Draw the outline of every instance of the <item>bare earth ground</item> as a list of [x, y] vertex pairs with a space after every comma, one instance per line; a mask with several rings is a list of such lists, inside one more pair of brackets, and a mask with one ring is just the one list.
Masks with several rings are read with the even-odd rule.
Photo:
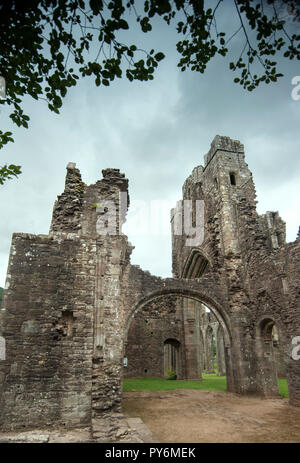
[[246, 397], [227, 392], [219, 391], [181, 390], [174, 390], [170, 391], [132, 391], [123, 393], [123, 413], [128, 416], [135, 417], [140, 417], [159, 442], [180, 443], [199, 443], [203, 442], [214, 443], [252, 443], [271, 442], [275, 443], [284, 442], [300, 442], [300, 408], [288, 406], [288, 399], [276, 398], [270, 398]]

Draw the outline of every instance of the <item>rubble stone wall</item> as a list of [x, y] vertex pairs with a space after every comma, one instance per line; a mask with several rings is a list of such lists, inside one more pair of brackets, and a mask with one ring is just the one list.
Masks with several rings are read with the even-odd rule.
[[0, 424], [9, 428], [34, 426], [42, 423], [53, 424], [83, 425], [89, 422], [91, 414], [91, 377], [93, 342], [93, 303], [94, 281], [89, 276], [90, 263], [89, 244], [74, 237], [63, 235], [52, 237], [45, 235], [14, 234], [12, 242], [5, 293], [0, 317], [0, 331], [6, 342], [6, 360], [0, 362], [0, 395], [1, 403]]
[[[164, 344], [168, 339], [177, 340], [182, 347], [184, 342], [183, 335], [181, 314], [178, 314], [177, 307], [177, 298], [174, 296], [168, 296], [158, 299], [147, 304], [139, 311], [135, 315], [131, 322], [126, 343], [125, 356], [128, 360], [128, 365], [124, 370], [124, 377], [165, 377], [164, 356]], [[176, 371], [178, 379], [183, 379], [182, 362], [180, 362], [180, 368]]]

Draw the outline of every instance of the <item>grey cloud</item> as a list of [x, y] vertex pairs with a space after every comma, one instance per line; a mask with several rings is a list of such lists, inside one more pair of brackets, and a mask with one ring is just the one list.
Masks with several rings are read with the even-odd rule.
[[[171, 43], [176, 43], [177, 38], [159, 24], [157, 34], [143, 38], [145, 46], [154, 38], [156, 47], [169, 52], [166, 61], [162, 63], [154, 80], [146, 83], [118, 80], [109, 88], [96, 88], [92, 79], [85, 79], [67, 93], [60, 116], [51, 113], [45, 104], [25, 99], [25, 109], [31, 116], [29, 131], [12, 127], [5, 111], [0, 114], [5, 123], [1, 128], [13, 129], [16, 141], [1, 152], [1, 160], [22, 164], [23, 172], [19, 179], [10, 181], [1, 187], [0, 215], [1, 219], [0, 238], [0, 286], [4, 285], [11, 235], [14, 231], [38, 233], [48, 233], [53, 205], [57, 195], [63, 191], [66, 164], [71, 161], [76, 162], [86, 184], [95, 183], [101, 176], [101, 170], [107, 167], [120, 168], [129, 179], [131, 199], [148, 200], [157, 199], [180, 200], [182, 184], [195, 166], [203, 163], [203, 155], [208, 151], [215, 134], [226, 135], [244, 142], [247, 162], [253, 172], [258, 194], [258, 209], [260, 214], [267, 210], [278, 210], [287, 223], [288, 239], [294, 239], [299, 225], [297, 194], [300, 174], [299, 137], [300, 101], [293, 101], [291, 79], [300, 73], [299, 64], [292, 62], [285, 62], [285, 77], [277, 84], [262, 87], [250, 94], [234, 83], [232, 74], [222, 57], [216, 57], [203, 75], [190, 72], [181, 73], [176, 66], [178, 58], [174, 49], [170, 51]], [[129, 239], [135, 247], [131, 261], [156, 274], [167, 276], [171, 273], [171, 238], [164, 236], [144, 237], [131, 235]], [[225, 9], [224, 22], [230, 21], [229, 13]], [[164, 218], [168, 226], [169, 214]]]

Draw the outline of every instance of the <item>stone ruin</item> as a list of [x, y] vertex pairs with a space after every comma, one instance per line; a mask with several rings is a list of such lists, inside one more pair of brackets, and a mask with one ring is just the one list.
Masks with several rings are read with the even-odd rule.
[[195, 300], [176, 296], [166, 296], [157, 299], [147, 304], [135, 314], [129, 328], [127, 340], [125, 344], [125, 359], [124, 378], [154, 377], [167, 377], [168, 370], [172, 369], [178, 379], [202, 380], [202, 373], [215, 373], [214, 364], [214, 350], [216, 350], [217, 376], [226, 376], [224, 341], [223, 330], [222, 326], [212, 312], [207, 312], [207, 307]]
[[[252, 175], [245, 161], [244, 147], [240, 142], [226, 137], [216, 136], [202, 166], [196, 166], [183, 185], [183, 199], [192, 205], [191, 220], [195, 224], [200, 213], [197, 204], [204, 204], [204, 238], [194, 245], [189, 233], [178, 233], [178, 224], [188, 216], [180, 201], [171, 212], [172, 240], [172, 279], [156, 277], [129, 262], [133, 247], [121, 230], [126, 217], [126, 206], [122, 202], [128, 191], [128, 181], [118, 169], [105, 169], [101, 180], [87, 187], [74, 163], [68, 164], [64, 191], [55, 202], [49, 235], [13, 233], [6, 283], [0, 316], [0, 338], [2, 345], [0, 368], [0, 430], [54, 426], [81, 427], [90, 425], [94, 418], [119, 412], [121, 408], [123, 376], [164, 376], [166, 368], [171, 365], [181, 379], [201, 379], [203, 371], [212, 372], [211, 339], [216, 339], [218, 374], [226, 374], [228, 391], [241, 394], [279, 397], [277, 376], [285, 375], [288, 383], [290, 405], [300, 406], [300, 362], [295, 341], [300, 334], [299, 319], [299, 287], [300, 237], [294, 242], [285, 244], [285, 224], [276, 211], [260, 215], [256, 212], [256, 196]], [[115, 220], [115, 232], [105, 233], [109, 228]], [[124, 357], [128, 363], [123, 367]]]

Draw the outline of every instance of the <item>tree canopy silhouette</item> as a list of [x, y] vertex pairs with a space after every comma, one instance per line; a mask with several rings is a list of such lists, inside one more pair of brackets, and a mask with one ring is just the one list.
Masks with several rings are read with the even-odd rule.
[[[219, 31], [218, 26], [223, 7], [228, 8], [228, 0], [142, 0], [34, 0], [28, 1], [0, 0], [0, 75], [5, 83], [5, 98], [0, 99], [0, 104], [10, 106], [12, 110], [10, 117], [15, 124], [28, 128], [29, 116], [22, 110], [22, 99], [26, 94], [37, 100], [45, 100], [50, 110], [58, 113], [68, 89], [76, 84], [79, 78], [93, 75], [96, 86], [109, 86], [116, 79], [125, 76], [131, 81], [137, 80], [144, 81], [152, 80], [159, 63], [165, 56], [163, 50], [145, 50], [131, 42], [130, 35], [133, 19], [137, 21], [142, 32], [147, 33], [155, 29], [155, 19], [160, 16], [168, 26], [176, 28], [179, 38], [176, 46], [179, 56], [178, 66], [183, 72], [187, 69], [203, 73], [211, 59], [218, 54], [226, 58], [235, 37], [239, 37], [241, 49], [236, 59], [227, 62], [228, 68], [235, 73], [234, 81], [250, 92], [263, 83], [275, 82], [282, 76], [274, 57], [279, 55], [289, 60], [300, 59], [300, 35], [293, 33], [294, 27], [300, 20], [300, 0], [231, 0], [232, 15], [236, 15], [238, 26], [236, 30]], [[20, 165], [7, 164], [0, 168], [0, 183], [21, 173]], [[13, 140], [11, 132], [0, 130], [0, 148]], [[88, 52], [97, 43], [97, 51], [92, 61]], [[122, 40], [128, 34], [128, 41]]]

